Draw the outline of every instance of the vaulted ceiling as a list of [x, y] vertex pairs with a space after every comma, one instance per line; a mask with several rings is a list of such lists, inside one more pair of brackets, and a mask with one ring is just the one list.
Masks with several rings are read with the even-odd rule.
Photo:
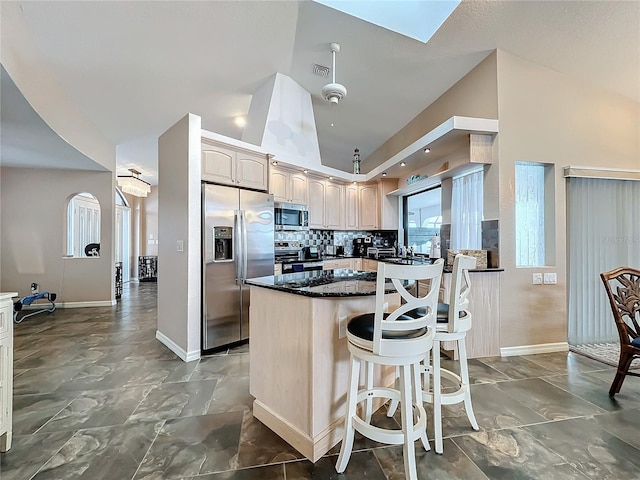
[[[235, 116], [247, 115], [253, 92], [276, 71], [291, 77], [311, 94], [323, 164], [349, 171], [354, 147], [359, 147], [363, 160], [497, 48], [640, 102], [640, 1], [463, 1], [427, 44], [416, 41], [311, 1], [255, 1], [91, 2], [28, 1], [21, 4], [23, 17], [44, 62], [67, 96], [117, 147], [118, 174], [132, 167], [143, 172], [142, 178], [155, 183], [157, 176], [157, 137], [188, 112], [200, 115], [204, 129], [240, 139], [243, 131], [233, 122]], [[336, 80], [346, 86], [349, 94], [336, 106], [330, 106], [319, 94], [329, 79], [313, 74], [313, 64], [331, 66], [330, 42], [339, 42], [342, 48], [336, 59]], [[3, 125], [9, 111], [3, 107]]]

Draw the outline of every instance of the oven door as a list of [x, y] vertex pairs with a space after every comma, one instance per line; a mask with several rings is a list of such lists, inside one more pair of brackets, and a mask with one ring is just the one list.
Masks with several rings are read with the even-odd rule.
[[303, 263], [283, 263], [282, 268], [282, 274], [291, 273], [295, 273], [307, 271], [319, 270], [323, 270], [323, 262], [307, 262]]

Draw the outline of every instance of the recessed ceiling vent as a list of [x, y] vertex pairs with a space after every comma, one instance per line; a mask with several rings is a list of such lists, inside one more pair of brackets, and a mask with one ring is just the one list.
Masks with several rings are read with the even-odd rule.
[[313, 72], [314, 74], [325, 78], [329, 76], [330, 72], [330, 67], [325, 66], [317, 64], [313, 64]]

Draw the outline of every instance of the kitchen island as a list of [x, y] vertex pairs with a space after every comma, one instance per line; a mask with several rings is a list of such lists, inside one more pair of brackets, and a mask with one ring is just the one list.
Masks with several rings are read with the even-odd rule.
[[[376, 273], [340, 269], [269, 276], [246, 280], [251, 289], [250, 320], [250, 393], [254, 398], [253, 415], [314, 463], [342, 439], [349, 369], [349, 355], [346, 338], [346, 323], [351, 316], [375, 310]], [[392, 385], [396, 370], [389, 368], [375, 371], [377, 384]], [[398, 293], [388, 293], [387, 300], [391, 308], [400, 302]]]

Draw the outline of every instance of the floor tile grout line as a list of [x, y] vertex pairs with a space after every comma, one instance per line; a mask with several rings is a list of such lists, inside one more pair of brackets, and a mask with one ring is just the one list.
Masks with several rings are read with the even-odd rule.
[[167, 420], [163, 420], [157, 423], [163, 423], [158, 428], [154, 437], [154, 438], [149, 445], [149, 446], [139, 463], [138, 466], [132, 476], [131, 479], [132, 480], [135, 478], [139, 471], [145, 459], [146, 458], [165, 425]]
[[476, 467], [484, 476], [486, 480], [491, 480], [474, 460], [470, 458], [466, 451], [452, 438], [451, 439], [452, 443], [454, 443], [454, 444], [471, 463], [476, 466]]
[[[544, 382], [567, 393], [578, 398], [583, 401], [601, 410], [603, 411], [600, 413], [610, 413], [609, 411], [603, 408], [587, 399], [560, 386], [556, 385], [549, 381], [544, 377], [542, 377], [541, 380], [546, 381]], [[558, 376], [568, 376], [568, 374], [566, 375], [555, 375]]]
[[[34, 432], [33, 433], [34, 435], [40, 433], [41, 430], [47, 425], [51, 422], [52, 422], [54, 418], [67, 408], [74, 402], [79, 399], [82, 394], [81, 393], [77, 395], [68, 403], [55, 414], [52, 416], [41, 426]], [[47, 432], [42, 432], [45, 433]]]

